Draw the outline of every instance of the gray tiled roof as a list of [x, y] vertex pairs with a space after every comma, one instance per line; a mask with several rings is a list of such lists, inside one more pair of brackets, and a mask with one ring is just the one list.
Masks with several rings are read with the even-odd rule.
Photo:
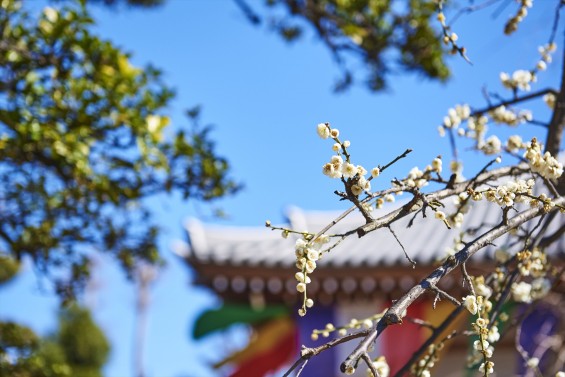
[[[177, 252], [193, 263], [239, 266], [292, 267], [295, 262], [293, 238], [283, 239], [279, 231], [273, 231], [265, 227], [229, 227], [204, 224], [195, 219], [189, 219], [185, 225], [188, 236], [189, 243], [183, 247], [177, 247]], [[409, 264], [400, 246], [388, 229], [383, 228], [359, 238], [355, 235], [350, 236], [323, 258], [319, 263], [319, 267], [361, 267], [403, 265]], [[447, 248], [453, 246], [454, 240], [463, 229], [449, 229], [440, 221], [434, 218], [432, 211], [428, 209], [426, 218], [418, 215], [411, 228], [406, 228], [412, 214], [392, 224], [392, 228], [404, 246], [409, 255], [420, 265], [427, 265], [445, 257]], [[290, 228], [301, 231], [306, 230], [315, 232], [321, 229], [341, 213], [333, 211], [304, 211], [293, 206], [287, 212]], [[472, 204], [474, 208], [465, 216], [464, 229], [476, 228], [484, 223], [493, 225], [500, 222], [502, 210], [495, 204], [483, 201]], [[511, 250], [516, 250], [521, 245], [508, 245], [509, 237], [503, 236], [495, 241], [496, 246], [489, 246], [474, 256], [472, 262], [480, 262], [491, 257], [496, 247], [507, 247]], [[339, 233], [353, 229], [365, 223], [359, 213], [352, 213], [327, 233]], [[565, 240], [562, 236], [551, 248], [550, 253], [564, 255]], [[397, 204], [373, 211], [373, 216], [378, 217], [401, 205]], [[551, 229], [565, 225], [565, 215], [557, 214], [558, 218], [553, 221]], [[466, 236], [465, 242], [472, 240], [471, 236]]]

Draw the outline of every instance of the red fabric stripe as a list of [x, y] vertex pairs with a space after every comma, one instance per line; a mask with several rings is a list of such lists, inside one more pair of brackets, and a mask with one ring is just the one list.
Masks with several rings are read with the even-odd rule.
[[[421, 327], [405, 319], [401, 325], [390, 326], [387, 330], [383, 332], [383, 353], [390, 368], [390, 375], [394, 375], [410, 358], [423, 342], [424, 333]], [[432, 304], [420, 301], [412, 304], [408, 309], [407, 317], [418, 318], [424, 319], [425, 311], [425, 304], [430, 305]]]
[[240, 365], [229, 377], [264, 377], [267, 373], [276, 371], [289, 361], [294, 357], [297, 356], [298, 346], [297, 332], [296, 329], [294, 331], [290, 332], [280, 339], [280, 341], [268, 351], [258, 354], [254, 357], [247, 360]]

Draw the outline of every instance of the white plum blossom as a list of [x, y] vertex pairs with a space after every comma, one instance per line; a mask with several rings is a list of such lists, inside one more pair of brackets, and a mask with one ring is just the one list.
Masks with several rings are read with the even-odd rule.
[[442, 162], [441, 157], [436, 157], [432, 162], [432, 169], [438, 173], [441, 173], [442, 171]]
[[317, 132], [319, 136], [323, 139], [327, 139], [330, 135], [329, 125], [326, 123], [319, 123], [317, 126]]
[[457, 128], [463, 121], [467, 120], [470, 116], [471, 111], [469, 105], [464, 104], [462, 105], [457, 105], [453, 108], [448, 109], [448, 115], [444, 117], [443, 122], [443, 127], [448, 128]]
[[344, 178], [353, 178], [357, 173], [357, 167], [354, 165], [350, 163], [347, 163], [343, 165], [342, 172]]
[[356, 196], [361, 195], [363, 191], [363, 189], [360, 185], [356, 184], [353, 184], [351, 187], [351, 192]]
[[548, 152], [545, 152], [542, 156], [541, 146], [534, 137], [528, 145], [524, 156], [529, 162], [530, 166], [534, 172], [538, 173], [545, 178], [550, 179], [558, 179], [563, 173], [563, 165]]
[[531, 295], [533, 299], [539, 299], [545, 297], [549, 292], [552, 286], [550, 281], [546, 278], [537, 278], [532, 281], [531, 286]]
[[553, 93], [549, 93], [545, 95], [544, 94], [543, 99], [544, 101], [550, 109], [554, 109], [555, 105], [556, 99], [555, 95]]
[[514, 152], [518, 150], [523, 148], [524, 144], [521, 137], [518, 135], [511, 135], [507, 141], [506, 146], [507, 150], [511, 152]]
[[519, 89], [524, 91], [528, 91], [531, 89], [530, 84], [536, 81], [535, 77], [531, 71], [525, 70], [517, 70], [512, 74], [511, 78], [508, 73], [502, 72], [500, 75], [500, 79], [504, 87], [513, 90]]
[[370, 191], [371, 187], [371, 185], [370, 181], [365, 178], [366, 177], [360, 176], [357, 184], [365, 191]]
[[488, 338], [487, 338], [489, 342], [493, 343], [497, 342], [500, 338], [500, 334], [497, 326], [492, 326], [490, 330], [489, 331]]
[[472, 295], [469, 295], [463, 298], [463, 304], [465, 307], [471, 314], [476, 315], [478, 311], [479, 307], [478, 308], [477, 300], [476, 296]]
[[388, 194], [384, 196], [384, 200], [387, 202], [393, 202], [395, 201], [395, 197], [393, 195], [389, 194]]
[[479, 371], [487, 374], [488, 375], [494, 373], [494, 362], [490, 361], [487, 361], [485, 366], [485, 363], [482, 363], [479, 368]]
[[489, 298], [492, 294], [492, 289], [483, 283], [482, 282], [475, 285], [475, 291], [477, 294], [486, 298]]
[[501, 149], [501, 142], [499, 138], [494, 135], [489, 137], [481, 147], [481, 149], [485, 154], [490, 155], [496, 154], [500, 153]]
[[480, 351], [488, 349], [489, 345], [489, 342], [486, 340], [475, 340], [473, 346], [474, 349]]
[[367, 174], [367, 170], [362, 166], [361, 165], [357, 165], [357, 173], [361, 176], [363, 176]]
[[453, 225], [457, 228], [461, 228], [463, 224], [464, 216], [464, 214], [460, 212], [453, 216]]
[[531, 357], [533, 358], [528, 359], [526, 363], [527, 367], [532, 369], [537, 367], [539, 364], [539, 359], [535, 357]]
[[518, 302], [531, 303], [532, 301], [531, 293], [532, 287], [530, 284], [523, 281], [519, 283], [513, 283], [511, 289], [512, 294], [514, 300]]
[[512, 89], [514, 86], [507, 72], [501, 72], [499, 76], [500, 79], [502, 83], [505, 88]]
[[534, 81], [534, 77], [530, 71], [524, 70], [518, 70], [513, 73], [512, 78], [517, 88], [518, 88], [524, 91], [529, 91], [530, 89], [530, 83]]

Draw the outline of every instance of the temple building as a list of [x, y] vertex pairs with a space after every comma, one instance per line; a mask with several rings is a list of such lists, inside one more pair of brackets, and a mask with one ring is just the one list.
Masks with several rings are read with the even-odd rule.
[[[435, 269], [439, 263], [460, 247], [456, 241], [463, 230], [458, 228], [449, 229], [428, 210], [428, 216], [407, 216], [391, 224], [393, 232], [385, 227], [359, 238], [355, 235], [348, 237], [319, 261], [307, 290], [315, 304], [304, 317], [298, 317], [297, 312], [302, 296], [296, 290], [294, 245], [296, 237], [283, 238], [280, 230], [274, 231], [265, 227], [234, 227], [209, 225], [192, 218], [185, 223], [188, 243], [175, 251], [195, 270], [195, 284], [208, 287], [223, 300], [224, 306], [206, 311], [195, 324], [194, 337], [198, 338], [236, 323], [248, 323], [255, 330], [248, 347], [217, 363], [230, 377], [278, 376], [298, 358], [301, 344], [311, 347], [323, 344], [337, 333], [312, 341], [312, 329], [322, 329], [329, 323], [338, 326], [349, 323], [352, 318], [361, 320], [383, 311], [395, 300]], [[391, 376], [401, 368], [431, 333], [430, 328], [408, 321], [386, 330], [378, 340], [372, 355], [384, 355], [391, 369]], [[521, 345], [529, 352], [534, 353], [539, 349], [539, 333], [545, 331], [547, 337], [563, 329], [564, 322], [553, 306], [542, 304], [523, 321]], [[311, 359], [300, 376], [338, 376], [340, 364], [359, 342], [355, 340], [331, 349]], [[466, 336], [458, 336], [445, 343], [450, 355], [431, 371], [434, 376], [466, 376], [465, 361], [472, 339]], [[456, 306], [444, 299], [433, 305], [435, 294], [428, 293], [410, 307], [407, 318], [426, 320], [428, 326], [438, 326]], [[282, 226], [296, 230], [316, 232], [338, 217], [342, 212], [307, 211], [291, 207], [286, 213], [287, 223]], [[510, 244], [510, 238], [503, 236], [471, 258], [467, 265], [468, 274], [478, 276], [493, 271], [494, 250], [502, 248], [511, 253], [519, 251], [521, 245]], [[516, 359], [515, 334], [513, 329], [510, 334], [501, 338], [493, 357], [497, 370], [512, 371], [519, 375], [524, 371], [523, 362]], [[501, 219], [501, 208], [488, 202], [477, 202], [474, 209], [465, 216], [464, 229], [481, 235], [480, 225], [493, 226]], [[469, 294], [460, 270], [456, 271], [442, 279], [439, 287], [458, 299]], [[335, 225], [328, 233], [338, 234], [358, 227], [365, 223], [361, 216], [352, 214]], [[547, 252], [563, 266], [565, 242], [563, 236]], [[468, 330], [471, 315], [465, 310], [445, 333], [456, 329]], [[524, 310], [520, 308], [506, 308], [512, 317]], [[417, 263], [413, 268], [402, 248]], [[365, 367], [360, 367], [356, 375], [365, 376]], [[462, 242], [475, 238], [466, 234]], [[390, 211], [390, 206], [374, 211]], [[562, 218], [556, 227], [565, 225]]]

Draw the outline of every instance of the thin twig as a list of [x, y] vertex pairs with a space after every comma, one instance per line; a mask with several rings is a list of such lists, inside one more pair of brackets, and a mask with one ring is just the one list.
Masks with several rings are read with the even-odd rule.
[[486, 107], [472, 112], [471, 115], [473, 117], [482, 115], [502, 106], [506, 106], [526, 101], [531, 100], [544, 95], [549, 94], [557, 95], [558, 94], [555, 90], [550, 88], [547, 88], [542, 90], [525, 95], [520, 97], [516, 97], [509, 100], [502, 100], [494, 105], [490, 105]]
[[442, 296], [446, 298], [456, 306], [460, 306], [462, 305], [461, 302], [456, 299], [450, 295], [446, 292], [442, 290], [435, 285], [431, 285], [429, 289], [435, 292], [440, 296]]
[[[354, 333], [348, 334], [342, 337], [334, 339], [318, 347], [311, 348], [303, 347], [301, 351], [301, 355], [299, 359], [287, 370], [283, 376], [284, 377], [290, 376], [290, 373], [295, 369], [302, 364], [301, 360], [308, 360], [312, 357], [317, 355], [342, 343], [348, 342], [348, 341], [365, 336], [369, 333], [370, 330], [364, 330]], [[302, 365], [301, 369], [304, 367]]]
[[370, 358], [371, 357], [367, 354], [369, 353], [364, 353], [361, 357], [365, 362], [372, 373], [374, 377], [380, 377], [380, 375], [377, 370]]
[[461, 266], [461, 270], [464, 278], [464, 282], [468, 282], [467, 283], [472, 294], [472, 295], [476, 297], [476, 294], [472, 280], [466, 269], [466, 263], [462, 263]]
[[394, 231], [393, 230], [391, 226], [387, 226], [388, 229], [394, 237], [402, 249], [407, 260], [411, 263], [412, 267], [415, 268], [416, 264], [416, 263], [408, 254], [405, 248]]
[[430, 323], [419, 318], [408, 317], [408, 315], [405, 319], [410, 322], [425, 328], [427, 328], [433, 331], [437, 330], [435, 329], [437, 328]]

